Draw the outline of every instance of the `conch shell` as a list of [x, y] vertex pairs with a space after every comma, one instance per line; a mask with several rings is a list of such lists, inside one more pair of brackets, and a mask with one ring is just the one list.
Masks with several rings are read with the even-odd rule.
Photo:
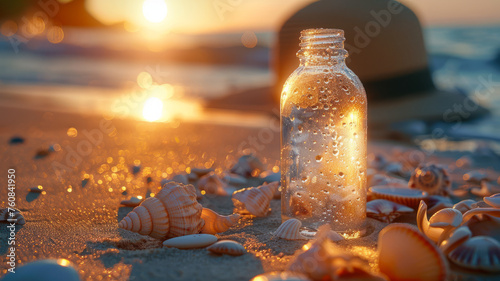
[[274, 183], [267, 184], [257, 187], [252, 187], [239, 190], [233, 193], [232, 200], [234, 204], [237, 211], [241, 213], [249, 213], [252, 215], [259, 217], [266, 216], [272, 199], [278, 187], [279, 182], [272, 182]]
[[228, 194], [226, 190], [227, 184], [220, 179], [214, 172], [210, 172], [201, 177], [197, 184], [199, 190], [204, 191], [208, 194], [212, 194], [222, 196], [227, 196]]
[[283, 239], [290, 240], [307, 240], [307, 238], [303, 236], [300, 232], [300, 228], [302, 224], [299, 220], [295, 219], [289, 219], [281, 224], [278, 228], [273, 234], [275, 236]]
[[205, 223], [200, 233], [208, 234], [212, 234], [221, 233], [226, 231], [232, 226], [238, 223], [240, 216], [239, 214], [233, 214], [228, 216], [224, 216], [220, 215], [211, 209], [203, 208], [201, 215], [201, 217], [205, 222]]
[[445, 169], [432, 164], [428, 165], [421, 165], [415, 169], [409, 181], [408, 185], [410, 188], [414, 188], [419, 189], [426, 192], [430, 195], [436, 195], [447, 196], [451, 193], [450, 190], [451, 181], [450, 180], [448, 174]]
[[437, 243], [442, 235], [446, 235], [446, 233], [451, 231], [457, 227], [462, 223], [462, 213], [456, 209], [450, 208], [446, 208], [436, 212], [428, 221], [427, 216], [427, 206], [424, 201], [421, 201], [417, 214], [417, 224], [420, 231], [425, 234], [428, 238]]
[[449, 253], [448, 258], [454, 263], [466, 268], [491, 272], [500, 272], [500, 243], [496, 240], [486, 236], [475, 236], [466, 241]]
[[205, 222], [201, 217], [203, 207], [197, 202], [195, 188], [191, 185], [185, 185], [173, 182], [165, 184], [161, 191], [155, 197], [151, 197], [142, 202], [141, 205], [133, 209], [118, 225], [121, 228], [163, 240], [174, 237], [199, 233], [203, 227]]

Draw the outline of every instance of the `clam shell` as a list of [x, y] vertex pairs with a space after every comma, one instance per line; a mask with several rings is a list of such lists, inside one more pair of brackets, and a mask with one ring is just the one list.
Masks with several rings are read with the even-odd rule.
[[377, 199], [367, 203], [367, 207], [366, 211], [368, 216], [387, 223], [391, 222], [402, 214], [407, 213], [412, 213], [414, 210], [408, 207], [394, 202], [382, 199]]
[[445, 239], [439, 243], [438, 243], [440, 248], [443, 252], [446, 256], [447, 255], [456, 248], [463, 243], [472, 237], [472, 234], [468, 227], [464, 226], [462, 226], [453, 231], [450, 236]]
[[417, 224], [420, 231], [425, 234], [428, 238], [437, 243], [442, 235], [443, 235], [460, 225], [462, 221], [462, 213], [455, 209], [449, 208], [443, 209], [437, 212], [428, 220], [427, 217], [427, 207], [423, 200], [421, 202], [417, 214]]
[[261, 274], [256, 276], [249, 281], [310, 281], [307, 276], [304, 275], [299, 273], [294, 272], [290, 272], [284, 271], [286, 272], [274, 272]]
[[301, 221], [300, 221], [296, 219], [289, 219], [281, 224], [278, 228], [273, 234], [275, 236], [283, 239], [290, 240], [308, 240], [307, 238], [300, 234], [300, 228], [302, 225]]
[[[23, 225], [26, 223], [21, 211], [17, 209], [11, 208], [3, 208], [1, 209], [0, 210], [0, 222], [7, 222], [12, 223], [10, 222], [15, 222], [16, 225]], [[12, 211], [12, 209], [14, 214], [15, 215], [11, 216], [9, 210]]]
[[452, 251], [448, 256], [451, 261], [456, 264], [469, 269], [491, 272], [500, 272], [500, 243], [492, 238], [484, 236], [476, 236], [468, 240]]
[[450, 188], [451, 182], [449, 178], [448, 174], [445, 169], [432, 164], [428, 165], [421, 165], [415, 169], [409, 181], [409, 187], [421, 190], [426, 192], [430, 195], [437, 195], [448, 196], [450, 193]]
[[479, 183], [483, 181], [487, 181], [491, 180], [487, 174], [487, 173], [479, 171], [471, 171], [463, 175], [463, 180], [470, 183]]
[[370, 188], [370, 191], [376, 199], [383, 199], [398, 203], [407, 206], [411, 208], [416, 208], [419, 204], [420, 201], [427, 197], [427, 193], [419, 190], [406, 188], [400, 188], [380, 186], [375, 186]]
[[235, 256], [239, 256], [244, 254], [247, 252], [245, 248], [240, 243], [230, 240], [221, 240], [212, 245], [207, 248], [210, 252], [217, 254], [225, 254]]
[[148, 198], [137, 207], [132, 210], [118, 225], [121, 228], [163, 240], [168, 238], [192, 234], [199, 233], [204, 225], [204, 221], [201, 217], [202, 207], [196, 200], [196, 193], [195, 188], [191, 185], [184, 185], [172, 182], [164, 185], [163, 189], [154, 197]]
[[407, 224], [391, 224], [383, 229], [379, 234], [378, 245], [378, 259], [380, 271], [389, 277], [390, 280], [446, 280], [448, 273], [448, 266], [444, 256], [434, 243], [424, 236], [416, 229], [412, 226]]
[[259, 174], [260, 172], [265, 170], [265, 168], [261, 161], [255, 156], [252, 154], [248, 154], [250, 155], [245, 155], [239, 158], [238, 162], [231, 168], [230, 172], [247, 178], [253, 176], [253, 173]]
[[471, 199], [467, 199], [459, 202], [454, 205], [453, 208], [459, 210], [462, 214], [472, 209], [473, 209], [472, 204], [476, 203], [477, 202]]
[[141, 198], [135, 197], [131, 197], [131, 198], [127, 200], [123, 200], [119, 203], [122, 205], [129, 207], [136, 207], [140, 205], [140, 203], [144, 200]]
[[172, 238], [164, 241], [163, 244], [164, 247], [171, 247], [181, 249], [186, 249], [203, 248], [209, 246], [213, 244], [217, 241], [217, 237], [213, 235], [209, 234], [193, 234], [191, 235], [187, 235], [179, 237]]
[[486, 181], [481, 181], [479, 189], [478, 187], [474, 187], [470, 189], [470, 192], [475, 195], [478, 196], [483, 197], [490, 196], [492, 195], [500, 192], [500, 187], [492, 184]]
[[500, 208], [500, 193], [499, 193], [486, 197], [483, 198], [484, 202], [491, 206], [495, 208]]
[[238, 223], [240, 216], [239, 214], [233, 214], [228, 216], [224, 216], [220, 215], [211, 209], [203, 208], [201, 216], [205, 223], [200, 233], [210, 234], [214, 234], [224, 232], [228, 230], [232, 226]]
[[274, 183], [267, 184], [257, 187], [252, 187], [239, 190], [233, 193], [232, 200], [234, 204], [237, 211], [241, 213], [249, 213], [252, 215], [259, 217], [267, 215], [269, 209], [270, 203], [275, 193], [278, 188], [278, 182], [272, 182]]
[[226, 187], [227, 187], [226, 183], [221, 180], [214, 172], [210, 172], [200, 178], [197, 184], [199, 190], [204, 191], [208, 194], [212, 194], [220, 196], [227, 196], [228, 192], [226, 191]]

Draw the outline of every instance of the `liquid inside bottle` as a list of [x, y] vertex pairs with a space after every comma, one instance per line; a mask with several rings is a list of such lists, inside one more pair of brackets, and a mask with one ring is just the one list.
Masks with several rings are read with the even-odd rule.
[[367, 105], [365, 91], [359, 79], [345, 64], [347, 53], [343, 47], [344, 38], [342, 30], [332, 29], [308, 29], [301, 32], [301, 49], [297, 54], [300, 60], [300, 66], [288, 79], [284, 86], [281, 97], [281, 170], [282, 200], [282, 221], [292, 218], [300, 219], [304, 228], [302, 234], [313, 235], [322, 224], [330, 224], [333, 230], [352, 236], [358, 236], [364, 230], [366, 217], [366, 166], [367, 144], [366, 134]]

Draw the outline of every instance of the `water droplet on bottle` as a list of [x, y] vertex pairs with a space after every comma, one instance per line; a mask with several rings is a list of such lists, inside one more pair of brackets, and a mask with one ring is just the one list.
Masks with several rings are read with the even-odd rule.
[[319, 162], [321, 162], [323, 157], [321, 155], [317, 155], [316, 157], [316, 161]]
[[342, 91], [343, 90], [347, 92], [349, 90], [347, 86], [345, 85], [343, 85], [342, 87]]
[[308, 93], [307, 98], [312, 100], [313, 99], [313, 95], [312, 94], [309, 94]]
[[354, 102], [355, 101], [355, 97], [353, 95], [350, 99], [350, 102]]
[[344, 173], [343, 172], [339, 172], [339, 175], [342, 179], [344, 177]]

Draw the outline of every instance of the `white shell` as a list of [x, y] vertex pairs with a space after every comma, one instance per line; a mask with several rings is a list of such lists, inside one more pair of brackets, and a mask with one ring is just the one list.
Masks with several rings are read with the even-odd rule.
[[211, 209], [203, 208], [202, 212], [201, 217], [205, 222], [205, 223], [200, 233], [210, 234], [214, 234], [224, 232], [228, 230], [232, 226], [238, 223], [240, 216], [239, 214], [233, 214], [228, 216], [224, 216], [220, 215]]
[[377, 199], [367, 203], [366, 210], [368, 216], [387, 223], [391, 222], [402, 214], [407, 213], [412, 213], [414, 210], [408, 207], [394, 202], [382, 199]]
[[266, 216], [268, 212], [271, 200], [272, 200], [275, 193], [278, 188], [278, 182], [275, 182], [268, 184], [257, 187], [252, 187], [239, 190], [233, 193], [232, 200], [234, 204], [237, 211], [241, 213], [249, 213], [252, 215], [259, 217]]
[[[0, 210], [0, 222], [15, 222], [15, 224], [19, 225], [23, 225], [26, 223], [21, 211], [17, 209], [9, 208], [3, 208], [1, 209]], [[9, 210], [12, 211], [12, 209], [14, 214], [15, 215], [11, 216]]]
[[462, 213], [455, 209], [449, 208], [443, 209], [437, 212], [428, 220], [427, 217], [427, 206], [424, 201], [421, 201], [417, 214], [417, 224], [420, 231], [425, 234], [428, 238], [437, 243], [442, 235], [450, 231], [459, 226], [462, 222]]
[[1, 280], [4, 281], [23, 281], [27, 280], [48, 281], [79, 281], [81, 280], [77, 271], [69, 261], [65, 259], [50, 259], [46, 260], [39, 260], [28, 263], [15, 269], [15, 273], [6, 274]]
[[483, 200], [489, 205], [495, 208], [500, 208], [500, 193], [498, 193], [493, 195], [492, 195], [488, 197], [484, 197]]
[[220, 196], [225, 196], [229, 194], [226, 190], [227, 184], [220, 179], [214, 172], [210, 172], [200, 178], [197, 184], [199, 190], [204, 191], [208, 194], [212, 194]]
[[484, 236], [476, 236], [468, 240], [452, 251], [448, 256], [451, 261], [463, 267], [475, 270], [480, 270], [490, 272], [500, 272], [500, 243], [492, 238]]
[[144, 200], [141, 198], [135, 197], [131, 197], [131, 198], [127, 200], [123, 200], [119, 203], [122, 205], [129, 207], [136, 207], [140, 205], [140, 203]]
[[500, 187], [492, 184], [486, 181], [481, 181], [479, 189], [478, 187], [474, 187], [470, 189], [470, 192], [475, 195], [477, 196], [484, 197], [490, 196], [497, 193], [500, 193]]
[[388, 276], [390, 280], [446, 280], [448, 273], [448, 266], [445, 258], [441, 251], [434, 245], [434, 243], [424, 236], [416, 229], [412, 226], [407, 224], [391, 224], [383, 229], [379, 234], [378, 245], [378, 259], [380, 271], [384, 274]]
[[451, 182], [448, 175], [447, 171], [443, 168], [432, 164], [429, 165], [421, 165], [415, 169], [409, 181], [408, 186], [411, 188], [419, 189], [426, 192], [430, 195], [437, 195], [448, 196], [450, 193], [450, 188]]
[[273, 272], [261, 274], [256, 276], [249, 281], [310, 281], [307, 276], [304, 275], [299, 273], [294, 272], [290, 272], [284, 271], [286, 272]]
[[235, 256], [239, 256], [244, 254], [247, 252], [245, 248], [240, 243], [230, 240], [221, 240], [210, 246], [206, 249], [213, 253], [218, 254], [225, 254]]
[[203, 248], [213, 244], [217, 241], [217, 237], [213, 235], [209, 234], [194, 234], [190, 235], [187, 235], [179, 237], [172, 238], [164, 241], [163, 244], [164, 247], [171, 247], [180, 249], [184, 249]]
[[446, 197], [437, 195], [433, 195], [424, 199], [424, 201], [427, 205], [428, 207], [428, 211], [429, 215], [431, 215], [442, 209], [447, 208], [452, 208], [453, 204], [449, 197]]
[[275, 236], [283, 239], [290, 240], [308, 240], [307, 238], [300, 234], [300, 228], [302, 225], [301, 221], [300, 221], [296, 219], [289, 219], [281, 224], [278, 228], [273, 234]]
[[255, 170], [259, 173], [265, 170], [265, 168], [261, 161], [255, 156], [252, 154], [248, 154], [250, 155], [245, 155], [239, 158], [238, 162], [231, 168], [230, 172], [247, 178], [252, 176]]
[[473, 209], [472, 204], [476, 203], [477, 202], [471, 199], [467, 199], [459, 202], [454, 205], [453, 208], [459, 210], [462, 214], [472, 209]]
[[472, 234], [468, 227], [464, 226], [461, 226], [452, 232], [450, 236], [445, 239], [444, 239], [438, 243], [440, 248], [443, 252], [446, 256], [447, 255], [453, 250], [466, 241], [472, 237]]
[[400, 188], [381, 186], [375, 186], [370, 188], [370, 191], [375, 199], [383, 199], [398, 203], [412, 208], [416, 208], [421, 200], [427, 197], [428, 194], [426, 192], [415, 189], [404, 188]]
[[480, 171], [471, 171], [463, 175], [463, 180], [467, 182], [475, 183], [479, 183], [482, 181], [486, 180], [486, 181], [490, 180], [489, 176], [485, 173]]

